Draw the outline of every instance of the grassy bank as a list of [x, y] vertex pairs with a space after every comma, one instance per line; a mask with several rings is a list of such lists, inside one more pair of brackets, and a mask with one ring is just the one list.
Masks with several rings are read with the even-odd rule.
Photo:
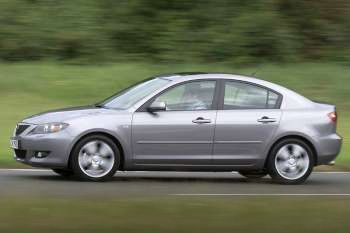
[[341, 154], [337, 162], [341, 168], [350, 168], [350, 148], [349, 144], [350, 136], [350, 67], [331, 64], [303, 64], [275, 65], [263, 65], [259, 67], [243, 68], [221, 64], [193, 65], [173, 65], [167, 64], [155, 65], [131, 63], [96, 66], [76, 66], [48, 63], [14, 63], [12, 64], [0, 64], [0, 104], [1, 108], [0, 121], [0, 166], [12, 167], [17, 165], [12, 158], [12, 153], [9, 148], [9, 139], [16, 123], [27, 116], [50, 109], [94, 103], [131, 84], [147, 77], [163, 73], [192, 71], [224, 72], [245, 74], [249, 75], [258, 70], [257, 77], [281, 84], [297, 91], [312, 99], [329, 102], [336, 104], [340, 113], [339, 132], [344, 138], [344, 146]]
[[255, 232], [268, 233], [311, 232], [315, 233], [342, 232], [348, 232], [349, 223], [348, 218], [350, 211], [348, 207], [350, 203], [349, 199], [341, 198], [270, 198], [218, 198], [212, 199], [200, 198], [192, 199], [176, 198], [172, 199], [168, 198], [129, 199], [119, 198], [114, 200], [98, 199], [48, 199], [44, 198], [38, 199], [0, 199], [2, 210], [0, 214], [0, 231], [8, 233], [22, 232], [33, 233], [49, 232], [53, 233], [68, 232], [80, 233], [105, 232], [148, 232], [152, 233], [163, 232], [169, 233], [174, 232], [208, 233], [217, 232]]

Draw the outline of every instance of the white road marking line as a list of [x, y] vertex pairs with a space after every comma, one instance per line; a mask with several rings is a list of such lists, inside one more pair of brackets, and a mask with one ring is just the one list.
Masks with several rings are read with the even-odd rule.
[[318, 172], [312, 172], [312, 174], [346, 174], [350, 173], [350, 172], [342, 171], [320, 171]]
[[345, 194], [337, 193], [329, 193], [331, 194], [323, 193], [319, 193], [315, 194], [311, 193], [294, 193], [290, 194], [280, 193], [270, 193], [264, 194], [252, 193], [248, 193], [226, 194], [216, 194], [210, 193], [212, 194], [168, 194], [171, 196], [250, 196], [254, 197], [261, 196], [350, 196], [350, 193], [343, 193]]

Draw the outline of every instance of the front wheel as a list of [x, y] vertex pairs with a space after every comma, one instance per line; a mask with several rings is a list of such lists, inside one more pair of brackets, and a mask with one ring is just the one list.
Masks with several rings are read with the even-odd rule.
[[308, 178], [311, 173], [313, 169], [314, 163], [314, 155], [309, 145], [303, 141], [299, 139], [285, 139], [275, 145], [271, 152], [269, 156], [267, 165], [268, 171], [273, 180], [278, 183], [287, 184], [299, 184], [304, 182]]
[[111, 139], [105, 136], [101, 135], [93, 135], [85, 138], [78, 142], [73, 151], [72, 154], [71, 162], [74, 173], [77, 177], [82, 180], [97, 181], [103, 181], [108, 179], [112, 177], [115, 173], [120, 163], [120, 158], [119, 149]]

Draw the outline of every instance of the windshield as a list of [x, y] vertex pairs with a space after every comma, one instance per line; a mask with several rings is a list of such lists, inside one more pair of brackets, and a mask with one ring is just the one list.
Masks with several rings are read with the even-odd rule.
[[170, 82], [169, 80], [158, 78], [154, 79], [152, 79], [138, 84], [127, 89], [109, 98], [101, 104], [98, 105], [100, 105], [107, 108], [118, 109], [128, 109], [139, 101], [151, 94], [153, 92], [163, 87]]

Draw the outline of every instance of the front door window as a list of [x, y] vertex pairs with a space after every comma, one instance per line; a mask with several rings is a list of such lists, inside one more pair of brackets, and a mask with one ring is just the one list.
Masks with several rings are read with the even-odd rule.
[[190, 82], [176, 86], [176, 87], [172, 88], [159, 96], [154, 102], [163, 102], [167, 105], [166, 111], [186, 111], [207, 110], [211, 110], [213, 107], [213, 103], [215, 88], [216, 81], [207, 80], [203, 81], [196, 81]]

